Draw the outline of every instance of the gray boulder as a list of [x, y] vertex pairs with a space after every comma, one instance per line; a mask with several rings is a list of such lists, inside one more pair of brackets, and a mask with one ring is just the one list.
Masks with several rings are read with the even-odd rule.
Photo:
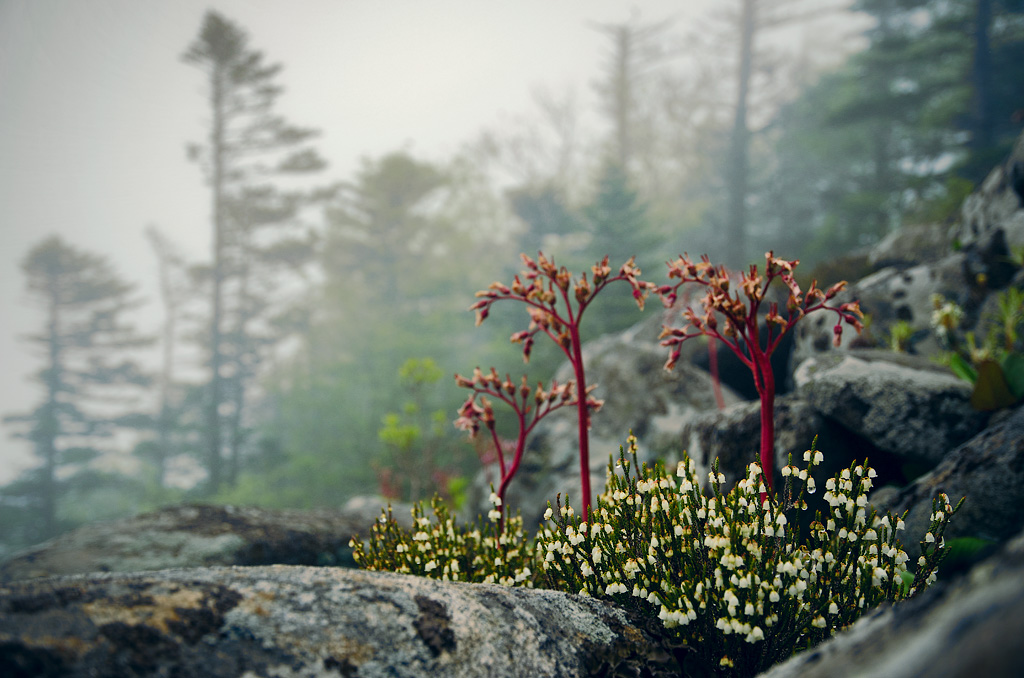
[[310, 678], [348, 676], [366, 678], [401, 677], [568, 677], [626, 675], [661, 676], [678, 675], [678, 664], [657, 638], [620, 609], [593, 599], [554, 592], [445, 582], [402, 575], [335, 568], [272, 566], [268, 567], [175, 570], [137, 574], [99, 574], [14, 582], [0, 587], [0, 673], [6, 677], [169, 676]]
[[819, 413], [865, 439], [878, 449], [888, 452], [905, 461], [922, 462], [931, 467], [941, 462], [948, 452], [980, 431], [986, 423], [987, 416], [974, 410], [969, 403], [971, 386], [949, 373], [930, 368], [925, 360], [914, 366], [912, 358], [889, 352], [876, 351], [864, 352], [851, 351], [827, 354], [805, 360], [794, 373], [797, 394]]
[[[932, 296], [937, 293], [948, 299], [973, 308], [978, 302], [969, 299], [970, 287], [966, 281], [964, 271], [967, 255], [963, 253], [952, 253], [939, 260], [904, 268], [888, 267], [879, 270], [858, 281], [854, 281], [836, 297], [836, 304], [857, 300], [863, 312], [871, 318], [870, 329], [859, 335], [849, 328], [844, 328], [841, 348], [845, 349], [887, 344], [892, 326], [901, 321], [908, 322], [915, 333], [910, 350], [921, 355], [932, 355], [940, 349], [931, 327], [931, 319], [934, 308]], [[797, 366], [809, 358], [820, 354], [833, 352], [833, 328], [836, 323], [835, 314], [818, 312], [804, 318], [794, 329], [795, 335], [792, 365]]]
[[949, 237], [965, 246], [971, 245], [997, 229], [1004, 230], [1009, 247], [1024, 247], [1024, 133], [1018, 139], [1010, 157], [992, 170], [976, 191], [966, 198], [961, 208], [961, 217], [950, 231]]
[[924, 223], [920, 224], [907, 224], [891, 232], [871, 247], [867, 254], [867, 263], [876, 270], [889, 267], [900, 269], [912, 267], [925, 262], [936, 261], [946, 256], [949, 252], [948, 226], [935, 223]]
[[[891, 234], [876, 245], [867, 256], [868, 262], [878, 270], [851, 284], [836, 301], [859, 300], [863, 311], [871, 317], [870, 332], [860, 338], [844, 332], [843, 347], [886, 344], [891, 326], [901, 320], [908, 322], [915, 332], [912, 350], [928, 357], [941, 349], [930, 325], [932, 294], [939, 294], [961, 306], [966, 311], [961, 327], [963, 331], [979, 330], [978, 324], [986, 318], [983, 309], [994, 293], [1012, 284], [1020, 269], [1011, 255], [1013, 251], [1024, 246], [1024, 137], [1022, 133], [1010, 158], [994, 169], [976, 191], [965, 199], [959, 217], [946, 233], [940, 233], [935, 224], [909, 225]], [[824, 314], [814, 314], [797, 325], [793, 366], [816, 354], [831, 351], [833, 319]]]
[[[962, 497], [967, 499], [946, 530], [946, 540], [961, 537], [974, 537], [1001, 542], [1024, 530], [1024, 412], [1024, 408], [1018, 407], [978, 435], [950, 452], [937, 467], [898, 492], [886, 491], [871, 500], [877, 508], [900, 514], [909, 510], [906, 520], [906, 534], [923, 535], [930, 522], [933, 497], [944, 491], [954, 503]], [[919, 544], [911, 542], [903, 546], [914, 561], [919, 554]]]
[[[366, 534], [380, 512], [380, 503], [351, 504], [347, 511], [309, 510], [274, 510], [262, 508], [189, 504], [170, 507], [128, 519], [87, 525], [15, 555], [0, 566], [0, 581], [89, 572], [124, 572], [222, 565], [302, 564], [353, 564], [348, 543], [352, 536]], [[395, 510], [398, 520], [411, 521], [408, 510]]]
[[761, 674], [761, 678], [906, 678], [925, 676], [932, 678], [1014, 678], [1024, 675], [1024, 657], [1018, 643], [1024, 631], [1024, 533], [1008, 543], [1000, 554], [976, 566], [969, 575], [948, 584], [940, 582], [915, 599], [893, 606], [880, 607], [818, 647], [805, 651]]

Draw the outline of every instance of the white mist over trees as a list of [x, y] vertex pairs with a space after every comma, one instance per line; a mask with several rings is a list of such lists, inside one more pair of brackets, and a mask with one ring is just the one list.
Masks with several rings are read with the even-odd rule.
[[[209, 254], [192, 261], [169, 229], [150, 232], [161, 322], [158, 347], [144, 344], [125, 319], [135, 310], [132, 283], [121, 280], [103, 257], [46, 237], [25, 258], [24, 274], [32, 304], [50, 313], [29, 340], [41, 359], [31, 409], [6, 417], [12, 432], [32, 442], [39, 466], [0, 491], [0, 543], [25, 545], [84, 521], [188, 499], [297, 507], [336, 507], [354, 495], [379, 493], [402, 500], [440, 492], [453, 502], [490, 449], [470, 446], [450, 424], [462, 399], [450, 375], [492, 365], [517, 381], [524, 367], [507, 342], [524, 317], [506, 308], [475, 330], [469, 307], [475, 291], [519, 271], [518, 253], [543, 250], [577, 273], [608, 253], [615, 267], [635, 253], [647, 279], [662, 276], [662, 262], [686, 251], [743, 264], [767, 249], [812, 261], [875, 242], [906, 220], [943, 219], [1020, 131], [1013, 117], [1024, 105], [1014, 87], [1024, 75], [1024, 6], [1009, 0], [860, 0], [855, 7], [873, 19], [860, 52], [844, 53], [840, 10], [812, 2], [729, 0], [692, 28], [635, 15], [620, 23], [589, 23], [580, 27], [606, 40], [591, 81], [577, 84], [598, 97], [591, 111], [572, 86], [538, 86], [533, 111], [474, 136], [447, 157], [428, 157], [409, 146], [363, 160], [351, 177], [331, 176], [318, 150], [318, 134], [286, 119], [288, 72], [252, 46], [246, 28], [214, 11], [197, 18], [198, 34], [176, 48], [203, 94], [176, 103], [203, 121], [205, 135], [188, 146], [209, 197]], [[631, 299], [610, 297], [597, 302], [583, 326], [593, 334], [623, 329], [642, 319]], [[547, 382], [561, 355], [538, 346], [529, 370], [531, 380]], [[136, 468], [110, 469], [96, 455], [113, 450], [135, 453]], [[172, 483], [179, 468], [192, 468], [196, 482]], [[137, 368], [139, 351], [148, 351], [154, 375]], [[329, 134], [359, 134], [341, 121]], [[63, 509], [73, 501], [82, 509], [75, 520]]]
[[300, 271], [312, 258], [314, 238], [296, 219], [311, 197], [297, 191], [283, 191], [274, 181], [284, 175], [319, 172], [326, 164], [307, 143], [317, 132], [291, 125], [275, 111], [275, 103], [283, 90], [277, 80], [282, 66], [266, 64], [262, 53], [249, 48], [246, 32], [212, 10], [206, 15], [199, 35], [181, 58], [199, 69], [208, 77], [209, 137], [205, 144], [190, 145], [189, 154], [200, 163], [211, 192], [212, 258], [206, 274], [210, 300], [209, 332], [205, 340], [209, 356], [209, 382], [204, 398], [208, 482], [211, 492], [237, 481], [242, 448], [249, 433], [246, 419], [249, 397], [265, 353], [291, 329], [275, 304], [274, 292], [279, 286], [279, 276]]
[[139, 390], [149, 385], [150, 379], [131, 357], [149, 342], [123, 317], [134, 305], [132, 285], [122, 280], [104, 257], [75, 248], [56, 237], [49, 237], [30, 251], [22, 263], [30, 299], [45, 312], [43, 327], [25, 339], [44, 363], [34, 378], [44, 394], [40, 403], [29, 412], [5, 417], [5, 423], [14, 425], [17, 435], [30, 440], [41, 467], [4, 491], [7, 496], [19, 497], [37, 518], [23, 536], [35, 540], [47, 539], [74, 522], [59, 514], [61, 499], [104, 484], [108, 480], [90, 469], [88, 464], [102, 453], [104, 441], [112, 437], [120, 427], [139, 426], [142, 413], [135, 409]]

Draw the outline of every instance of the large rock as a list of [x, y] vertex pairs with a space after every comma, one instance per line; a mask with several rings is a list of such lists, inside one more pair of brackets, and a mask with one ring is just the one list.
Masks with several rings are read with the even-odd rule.
[[14, 582], [0, 588], [0, 674], [6, 678], [171, 676], [311, 678], [318, 677], [501, 677], [678, 676], [679, 666], [658, 640], [616, 607], [588, 598], [554, 592], [445, 582], [402, 575], [335, 568], [268, 567], [177, 570], [138, 574], [103, 574]]
[[[15, 555], [0, 566], [0, 581], [85, 572], [124, 572], [218, 565], [315, 564], [352, 564], [348, 542], [353, 535], [367, 533], [380, 511], [380, 505], [351, 505], [347, 511], [312, 510], [277, 510], [241, 507], [188, 504], [170, 507], [124, 520], [87, 525]], [[396, 510], [395, 515], [401, 520], [411, 520], [407, 511]]]
[[852, 351], [827, 354], [809, 359], [798, 367], [794, 376], [798, 395], [824, 416], [837, 422], [851, 432], [864, 438], [878, 448], [909, 462], [921, 462], [931, 467], [936, 465], [954, 448], [980, 431], [988, 418], [970, 406], [971, 386], [949, 373], [930, 369], [926, 362], [912, 366], [912, 358], [888, 352], [871, 351], [863, 353]]
[[968, 576], [948, 584], [939, 583], [915, 599], [897, 605], [878, 608], [841, 633], [817, 647], [800, 654], [762, 674], [760, 678], [907, 678], [925, 676], [932, 678], [1014, 678], [1024, 675], [1024, 660], [1019, 643], [1024, 631], [1024, 537], [1023, 533], [1008, 544], [1002, 553], [976, 566]]
[[[845, 326], [841, 345], [843, 349], [886, 344], [892, 327], [900, 321], [908, 323], [914, 332], [910, 350], [922, 355], [932, 355], [940, 348], [931, 326], [931, 319], [934, 308], [932, 297], [936, 294], [967, 307], [975, 308], [981, 301], [966, 280], [964, 270], [967, 257], [965, 253], [953, 253], [937, 261], [919, 264], [911, 267], [887, 267], [877, 271], [858, 281], [854, 281], [836, 297], [836, 304], [857, 300], [863, 312], [871, 318], [870, 329], [859, 335]], [[816, 355], [833, 352], [833, 328], [836, 323], [835, 314], [817, 312], [801, 320], [794, 330], [796, 334], [792, 365], [796, 366]]]
[[[1024, 415], [1024, 408], [1019, 407], [1006, 417], [948, 454], [937, 467], [898, 492], [885, 492], [871, 500], [875, 506], [899, 514], [908, 511], [905, 534], [923, 535], [930, 523], [932, 498], [944, 491], [954, 503], [965, 496], [965, 502], [947, 529], [945, 538], [974, 537], [1001, 542], [1024, 530]], [[913, 542], [903, 545], [913, 561], [919, 554], [919, 544]]]
[[[942, 235], [934, 225], [911, 225], [891, 234], [872, 249], [867, 258], [877, 271], [859, 280], [850, 280], [850, 286], [837, 298], [837, 302], [859, 299], [863, 311], [871, 317], [870, 333], [855, 339], [851, 333], [844, 333], [843, 346], [884, 345], [894, 324], [902, 320], [910, 324], [915, 332], [911, 350], [929, 357], [941, 348], [931, 328], [932, 294], [939, 294], [964, 308], [961, 331], [978, 331], [993, 294], [1012, 284], [1020, 269], [1011, 253], [1024, 246], [1024, 137], [1022, 133], [1010, 158], [994, 169], [976, 191], [965, 199], [958, 220]], [[793, 366], [816, 354], [831, 351], [833, 319], [826, 314], [814, 314], [797, 325]]]
[[866, 258], [867, 263], [876, 270], [889, 267], [900, 269], [909, 268], [925, 262], [936, 261], [946, 256], [949, 252], [948, 226], [936, 223], [923, 223], [919, 224], [907, 224], [891, 232], [870, 248]]
[[1024, 133], [1017, 140], [1014, 150], [1006, 161], [992, 170], [976, 191], [966, 198], [961, 208], [961, 217], [950, 231], [950, 238], [964, 246], [971, 245], [997, 229], [1003, 230], [1010, 248], [1024, 246]]

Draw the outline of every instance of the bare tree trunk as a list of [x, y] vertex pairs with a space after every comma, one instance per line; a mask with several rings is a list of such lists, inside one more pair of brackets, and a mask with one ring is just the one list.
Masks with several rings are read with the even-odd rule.
[[165, 317], [161, 332], [162, 358], [158, 390], [157, 450], [153, 461], [156, 468], [156, 483], [158, 487], [164, 487], [166, 476], [166, 464], [172, 453], [172, 436], [175, 426], [173, 411], [174, 366], [178, 313], [181, 300], [176, 292], [172, 277], [171, 265], [176, 263], [176, 259], [167, 240], [154, 228], [148, 228], [147, 234], [157, 256], [160, 293], [165, 310]]
[[982, 155], [991, 150], [994, 142], [994, 116], [992, 72], [993, 68], [990, 40], [990, 31], [992, 20], [992, 0], [976, 0], [973, 34], [973, 50], [971, 70], [972, 99], [971, 106], [971, 135], [969, 146], [972, 153], [976, 155]]
[[748, 123], [749, 92], [751, 85], [753, 58], [753, 46], [756, 26], [755, 5], [756, 0], [742, 0], [740, 35], [740, 50], [738, 68], [736, 107], [731, 135], [726, 178], [728, 197], [726, 231], [728, 248], [725, 259], [732, 267], [743, 267], [747, 262], [747, 196], [749, 189], [749, 143], [750, 133]]
[[59, 433], [58, 411], [60, 384], [62, 377], [62, 362], [60, 336], [58, 290], [53, 288], [48, 313], [48, 335], [49, 369], [46, 378], [47, 398], [43, 408], [43, 414], [38, 425], [36, 442], [44, 463], [43, 474], [41, 481], [41, 518], [43, 539], [55, 536], [57, 527], [56, 514], [57, 492], [56, 480], [57, 454], [56, 440]]
[[220, 66], [215, 66], [211, 73], [211, 99], [213, 118], [210, 147], [212, 163], [212, 175], [211, 179], [213, 235], [212, 252], [212, 296], [210, 326], [210, 381], [207, 417], [208, 439], [208, 490], [214, 494], [223, 483], [223, 469], [220, 408], [223, 396], [222, 357], [222, 329], [224, 265], [224, 229], [225, 151], [225, 80], [228, 76]]

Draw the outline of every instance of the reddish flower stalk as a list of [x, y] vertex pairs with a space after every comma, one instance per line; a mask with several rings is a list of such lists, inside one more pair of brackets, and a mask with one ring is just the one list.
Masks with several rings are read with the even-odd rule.
[[[774, 415], [775, 381], [770, 359], [785, 334], [804, 316], [815, 311], [826, 310], [836, 313], [838, 318], [833, 330], [835, 346], [840, 344], [844, 322], [859, 332], [863, 329], [862, 314], [856, 301], [834, 306], [827, 304], [847, 285], [844, 280], [825, 290], [819, 289], [815, 280], [805, 294], [794, 280], [793, 271], [800, 261], [784, 261], [767, 251], [764, 277], [760, 275], [756, 265], [751, 265], [748, 273], [743, 274], [739, 284], [745, 301], [740, 298], [740, 292], [731, 295], [729, 273], [724, 266], [713, 267], [706, 255], [696, 264], [686, 254], [669, 264], [669, 279], [677, 278], [680, 282], [660, 287], [658, 292], [667, 307], [675, 305], [679, 287], [688, 283], [696, 283], [705, 287], [701, 316], [689, 306], [682, 313], [688, 324], [682, 328], [663, 327], [661, 344], [672, 349], [665, 369], [672, 369], [680, 356], [680, 345], [687, 340], [702, 335], [724, 343], [750, 369], [760, 401], [760, 457], [765, 488], [770, 491], [773, 486], [774, 456]], [[763, 337], [759, 323], [761, 306], [772, 283], [778, 277], [789, 290], [785, 316], [780, 315], [777, 303], [769, 302], [764, 320], [766, 327]], [[767, 493], [761, 492], [762, 502]], [[725, 320], [720, 325], [719, 315]]]
[[[501, 515], [499, 530], [503, 530], [505, 511], [505, 496], [507, 488], [519, 467], [524, 450], [527, 437], [537, 423], [548, 414], [564, 406], [576, 404], [577, 394], [573, 380], [561, 386], [554, 380], [546, 392], [540, 383], [532, 390], [524, 374], [519, 385], [514, 384], [508, 375], [502, 381], [493, 366], [489, 374], [483, 373], [479, 368], [475, 368], [472, 379], [455, 374], [456, 383], [460, 386], [471, 389], [473, 393], [460, 408], [459, 417], [455, 422], [455, 427], [469, 432], [472, 439], [479, 431], [481, 423], [489, 430], [499, 463], [500, 481], [497, 493]], [[511, 463], [506, 464], [505, 451], [496, 429], [492, 404], [488, 396], [502, 401], [509, 405], [517, 415], [518, 431]], [[600, 408], [601, 403], [591, 398], [590, 407], [595, 411]], [[532, 396], [533, 405], [529, 404]]]
[[588, 280], [586, 272], [574, 279], [565, 267], [560, 267], [539, 252], [537, 260], [521, 255], [526, 268], [509, 286], [497, 281], [475, 295], [480, 299], [469, 308], [477, 313], [477, 326], [487, 318], [492, 304], [502, 300], [514, 300], [527, 304], [530, 318], [529, 329], [512, 334], [511, 341], [523, 345], [523, 362], [528, 362], [537, 332], [545, 333], [565, 354], [574, 370], [575, 397], [573, 401], [577, 408], [582, 503], [584, 519], [588, 516], [591, 499], [589, 460], [589, 439], [590, 415], [600, 407], [601, 401], [589, 397], [593, 388], [586, 385], [579, 324], [587, 307], [600, 291], [613, 282], [626, 281], [632, 286], [634, 300], [642, 311], [648, 292], [658, 288], [652, 283], [639, 280], [640, 271], [631, 257], [613, 277], [607, 256], [592, 267], [592, 279]]

